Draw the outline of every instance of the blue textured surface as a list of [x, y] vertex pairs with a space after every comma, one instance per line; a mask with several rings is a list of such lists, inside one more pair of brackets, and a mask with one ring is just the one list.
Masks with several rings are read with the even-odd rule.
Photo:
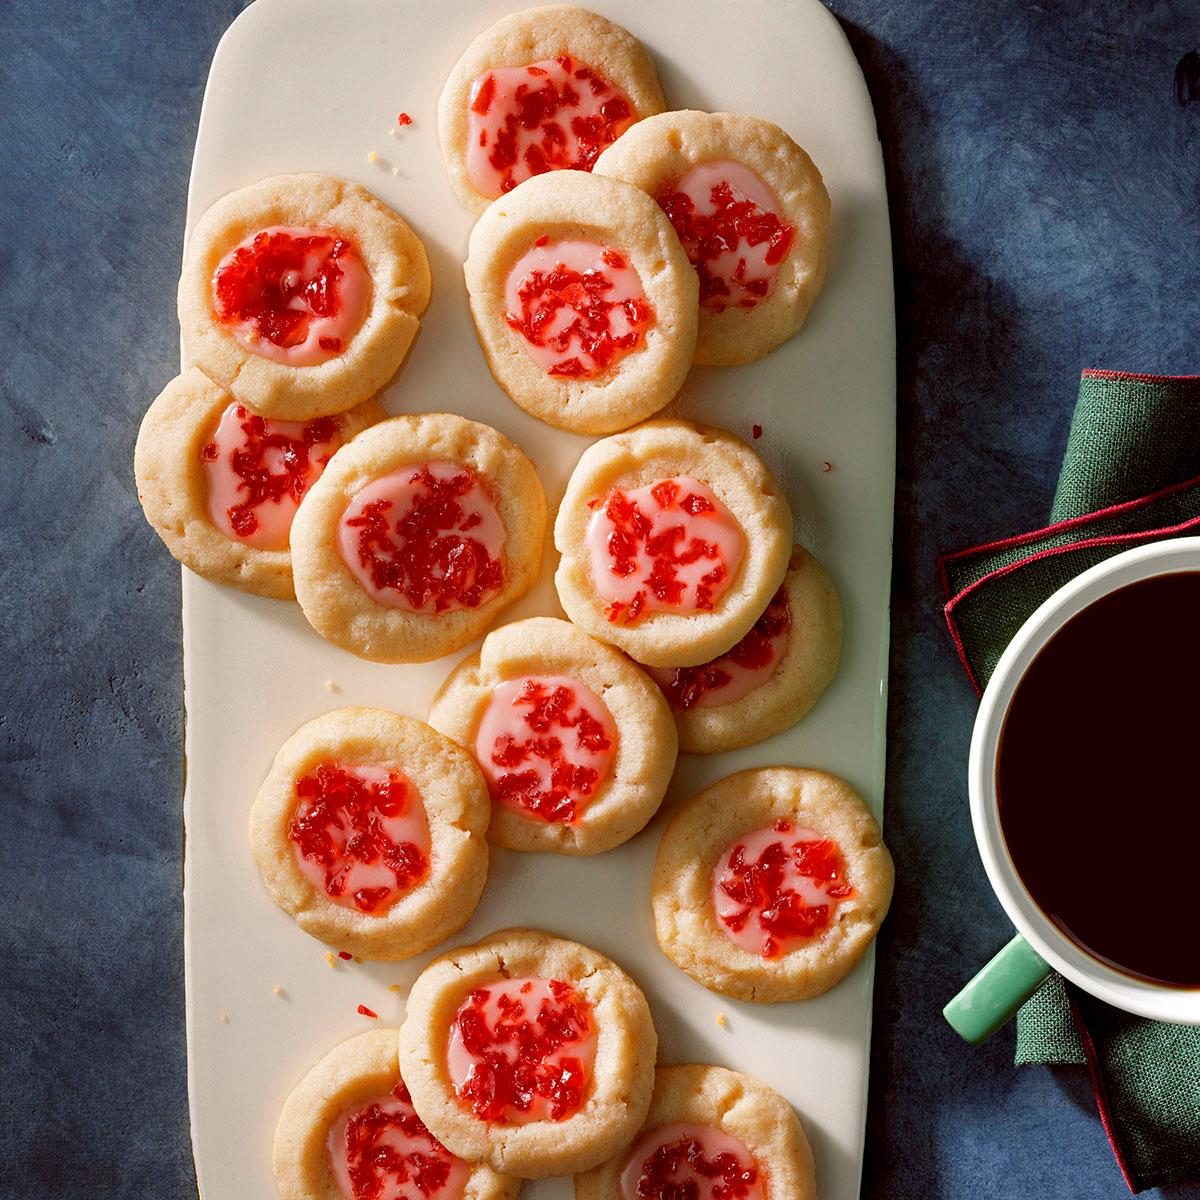
[[[1200, 42], [1197, 0], [1104, 0], [1070, 3], [837, 0], [876, 103], [893, 201], [900, 343], [900, 435], [887, 826], [902, 871], [895, 907], [881, 940], [865, 1196], [879, 1198], [1114, 1200], [1126, 1194], [1079, 1071], [1013, 1070], [1011, 1030], [978, 1051], [959, 1043], [937, 1017], [943, 1000], [1009, 933], [974, 856], [962, 781], [974, 700], [943, 637], [934, 569], [935, 553], [1036, 524], [1048, 509], [1081, 366], [1164, 372], [1196, 372], [1200, 221], [1200, 103], [1179, 104], [1173, 82], [1176, 63]], [[181, 949], [181, 722], [178, 572], [138, 513], [131, 476], [132, 445], [141, 412], [178, 363], [173, 294], [191, 149], [209, 57], [237, 2], [6, 0], [0, 6], [0, 361], [6, 526], [0, 606], [10, 665], [3, 677], [0, 860], [0, 1192], [25, 1199], [183, 1197], [194, 1191], [187, 1131]], [[1200, 1188], [1175, 1188], [1163, 1195], [1197, 1200]]]

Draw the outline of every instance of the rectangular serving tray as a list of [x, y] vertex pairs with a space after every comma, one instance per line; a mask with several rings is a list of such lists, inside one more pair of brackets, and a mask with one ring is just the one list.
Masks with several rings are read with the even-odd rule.
[[[736, 769], [777, 763], [822, 767], [846, 777], [880, 813], [883, 796], [888, 616], [893, 515], [895, 359], [892, 274], [886, 191], [873, 114], [861, 72], [835, 19], [815, 0], [597, 0], [595, 8], [629, 28], [653, 53], [673, 107], [741, 111], [775, 119], [813, 155], [833, 197], [834, 237], [827, 285], [803, 333], [762, 362], [734, 369], [695, 369], [671, 412], [726, 427], [746, 438], [762, 426], [756, 447], [783, 480], [798, 516], [797, 536], [830, 567], [847, 612], [841, 673], [814, 711], [794, 730], [739, 753], [682, 759], [663, 813], [632, 843], [591, 860], [495, 851], [485, 900], [458, 940], [465, 942], [511, 924], [538, 926], [589, 944], [618, 960], [643, 986], [653, 1007], [664, 1062], [713, 1062], [746, 1071], [779, 1089], [799, 1110], [815, 1149], [822, 1200], [849, 1200], [858, 1195], [867, 1089], [873, 960], [869, 957], [837, 989], [809, 1003], [757, 1007], [714, 996], [667, 963], [653, 941], [648, 896], [650, 866], [667, 814], [698, 789]], [[370, 665], [326, 644], [308, 627], [297, 606], [223, 589], [183, 572], [187, 778], [185, 888], [189, 1077], [193, 1147], [204, 1200], [273, 1196], [270, 1149], [278, 1107], [306, 1070], [335, 1043], [368, 1027], [360, 1002], [394, 1025], [402, 1021], [405, 990], [430, 955], [403, 964], [327, 963], [325, 946], [302, 933], [267, 897], [249, 853], [246, 830], [250, 802], [280, 743], [307, 719], [340, 705], [374, 705], [425, 718], [430, 697], [459, 656], [420, 666]], [[470, 38], [517, 4], [483, 0], [257, 0], [229, 28], [214, 56], [200, 122], [189, 194], [188, 225], [224, 192], [273, 174], [314, 169], [358, 181], [402, 214], [426, 242], [435, 294], [410, 360], [383, 399], [392, 412], [449, 410], [495, 425], [534, 458], [553, 507], [586, 440], [544, 427], [512, 404], [491, 379], [475, 340], [460, 270], [471, 222], [452, 196], [435, 140], [435, 106], [444, 77]], [[552, 586], [552, 553], [537, 588], [502, 618], [560, 613]], [[528, 1185], [527, 1200], [566, 1200], [569, 1180]], [[415, 123], [395, 130], [402, 109]]]

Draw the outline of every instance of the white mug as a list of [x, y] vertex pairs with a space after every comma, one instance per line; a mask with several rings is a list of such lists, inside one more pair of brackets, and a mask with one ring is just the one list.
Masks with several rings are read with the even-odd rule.
[[[1054, 593], [1028, 618], [1003, 652], [984, 692], [974, 726], [969, 762], [969, 792], [972, 821], [980, 856], [993, 889], [1019, 935], [994, 957], [945, 1008], [946, 1019], [964, 1038], [980, 1042], [1006, 1022], [1054, 969], [1087, 993], [1127, 1012], [1164, 1021], [1200, 1025], [1200, 989], [1161, 985], [1124, 974], [1089, 955], [1064, 934], [1040, 910], [1017, 873], [1003, 837], [998, 810], [996, 763], [1002, 729], [1011, 700], [1024, 674], [1039, 652], [1070, 619], [1101, 597], [1130, 584], [1163, 574], [1200, 571], [1200, 538], [1184, 538], [1150, 543], [1125, 551], [1085, 571]], [[1200, 937], [1194, 927], [1179, 931], [1183, 937]]]

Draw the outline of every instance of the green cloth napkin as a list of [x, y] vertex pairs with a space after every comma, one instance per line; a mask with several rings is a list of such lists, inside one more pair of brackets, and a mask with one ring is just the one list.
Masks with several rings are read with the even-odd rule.
[[[1162, 377], [1085, 370], [1048, 527], [943, 557], [940, 563], [949, 629], [972, 683], [981, 691], [1009, 640], [1040, 603], [1079, 572], [1131, 546], [1175, 536], [1200, 535], [1200, 377]], [[1131, 1191], [1200, 1179], [1200, 1029], [1135, 1018], [1096, 1000], [1054, 975], [1018, 1014], [1016, 1064], [1075, 1064], [1089, 1067], [1105, 1129]], [[1199, 936], [1191, 926], [1180, 929], [1181, 937]]]

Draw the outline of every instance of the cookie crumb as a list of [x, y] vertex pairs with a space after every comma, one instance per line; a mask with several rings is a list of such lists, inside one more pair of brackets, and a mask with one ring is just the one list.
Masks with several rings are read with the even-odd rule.
[[728, 1028], [728, 1018], [724, 1012], [718, 1012], [716, 1016], [716, 1024], [723, 1029]]
[[377, 162], [379, 157], [377, 153], [373, 148], [367, 152], [367, 159], [368, 163], [373, 164]]
[[360, 1003], [357, 1007], [356, 1011], [359, 1014], [372, 1019], [378, 1019], [378, 1014], [366, 1006]]
[[402, 988], [400, 984], [393, 984], [389, 986], [389, 991], [394, 993], [398, 993], [402, 991]]
[[223, 1010], [218, 1013], [218, 1022], [225, 1024], [229, 1024], [230, 1020], [229, 1013]]
[[337, 685], [330, 679], [326, 679], [323, 684], [324, 689], [332, 693], [336, 692], [339, 690]]
[[391, 173], [395, 176], [400, 176], [400, 171], [399, 167], [391, 167]]
[[287, 998], [287, 994], [284, 988], [278, 984], [273, 987], [273, 994], [278, 998], [285, 999]]
[[336, 967], [337, 963], [336, 956], [331, 952], [326, 952], [325, 957], [326, 963], [332, 968]]

